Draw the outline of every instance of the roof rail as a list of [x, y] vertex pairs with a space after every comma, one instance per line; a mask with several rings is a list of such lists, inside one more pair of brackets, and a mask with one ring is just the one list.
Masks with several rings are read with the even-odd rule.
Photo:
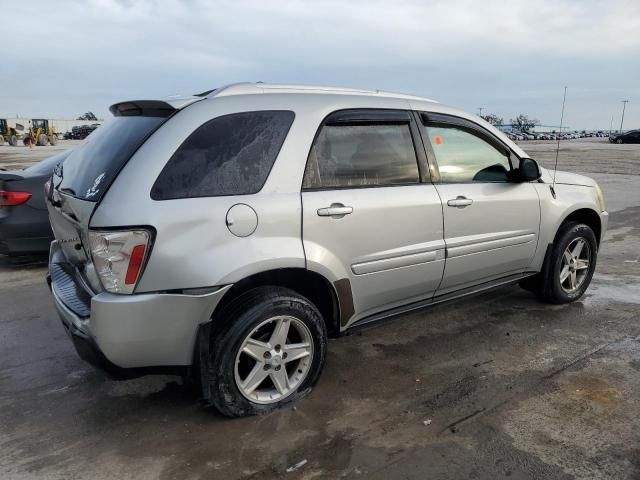
[[310, 85], [270, 84], [259, 82], [240, 82], [225, 85], [221, 87], [209, 90], [194, 96], [200, 97], [211, 98], [225, 96], [249, 94], [288, 93], [316, 93], [337, 94], [366, 95], [414, 100], [436, 102], [430, 99], [413, 95], [377, 90]]

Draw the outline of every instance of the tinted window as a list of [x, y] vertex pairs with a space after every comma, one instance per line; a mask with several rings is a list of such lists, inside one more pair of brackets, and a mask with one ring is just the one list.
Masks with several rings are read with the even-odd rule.
[[343, 125], [337, 126], [327, 125], [323, 126], [310, 152], [303, 184], [303, 188], [357, 187], [417, 183], [419, 179], [417, 161], [410, 130], [408, 124], [382, 124], [378, 125]]
[[484, 140], [466, 130], [454, 127], [445, 127], [427, 126], [426, 132], [434, 152], [442, 182], [507, 182], [510, 169], [509, 160], [505, 153], [499, 151]]
[[62, 170], [62, 180], [58, 188], [79, 198], [91, 201], [98, 201], [121, 169], [150, 133], [154, 131], [166, 119], [162, 117], [125, 116], [113, 118], [89, 135], [82, 144], [75, 148], [64, 162]]
[[156, 200], [162, 200], [194, 197], [236, 195], [257, 193], [263, 186], [278, 154], [294, 118], [293, 111], [257, 111], [227, 115], [208, 121], [191, 134], [172, 156], [162, 171], [152, 188], [151, 197]]
[[69, 150], [48, 158], [40, 162], [25, 169], [27, 171], [42, 175], [51, 175], [58, 164], [63, 162], [74, 150]]

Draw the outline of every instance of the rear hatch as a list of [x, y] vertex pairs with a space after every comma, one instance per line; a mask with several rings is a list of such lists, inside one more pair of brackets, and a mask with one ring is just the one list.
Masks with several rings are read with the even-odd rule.
[[[90, 258], [87, 238], [91, 216], [111, 184], [128, 161], [149, 136], [177, 110], [167, 103], [159, 101], [137, 101], [117, 104], [110, 109], [114, 116], [85, 139], [82, 144], [73, 150], [66, 160], [55, 169], [50, 183], [47, 188], [47, 206], [53, 232], [66, 263], [81, 274], [94, 292], [103, 290]], [[61, 263], [59, 258], [55, 258], [55, 263]]]

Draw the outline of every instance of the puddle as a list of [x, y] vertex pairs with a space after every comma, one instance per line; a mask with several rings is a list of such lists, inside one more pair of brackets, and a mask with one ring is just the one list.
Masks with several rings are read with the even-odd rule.
[[596, 274], [593, 279], [586, 293], [584, 301], [585, 304], [599, 305], [613, 303], [621, 303], [640, 304], [640, 277], [627, 275]]

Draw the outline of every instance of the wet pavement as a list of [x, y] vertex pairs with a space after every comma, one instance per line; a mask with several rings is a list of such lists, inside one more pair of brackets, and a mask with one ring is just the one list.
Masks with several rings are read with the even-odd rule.
[[313, 393], [294, 407], [267, 416], [231, 420], [201, 406], [197, 394], [174, 376], [152, 376], [126, 381], [112, 381], [79, 360], [58, 321], [44, 279], [43, 258], [29, 258], [16, 263], [0, 259], [0, 479], [133, 479], [346, 478], [391, 479], [459, 478], [482, 479], [631, 479], [640, 477], [640, 261], [640, 176], [593, 174], [604, 188], [611, 214], [609, 232], [601, 250], [595, 279], [583, 300], [567, 306], [547, 306], [515, 286], [403, 316], [330, 341], [327, 365]]

